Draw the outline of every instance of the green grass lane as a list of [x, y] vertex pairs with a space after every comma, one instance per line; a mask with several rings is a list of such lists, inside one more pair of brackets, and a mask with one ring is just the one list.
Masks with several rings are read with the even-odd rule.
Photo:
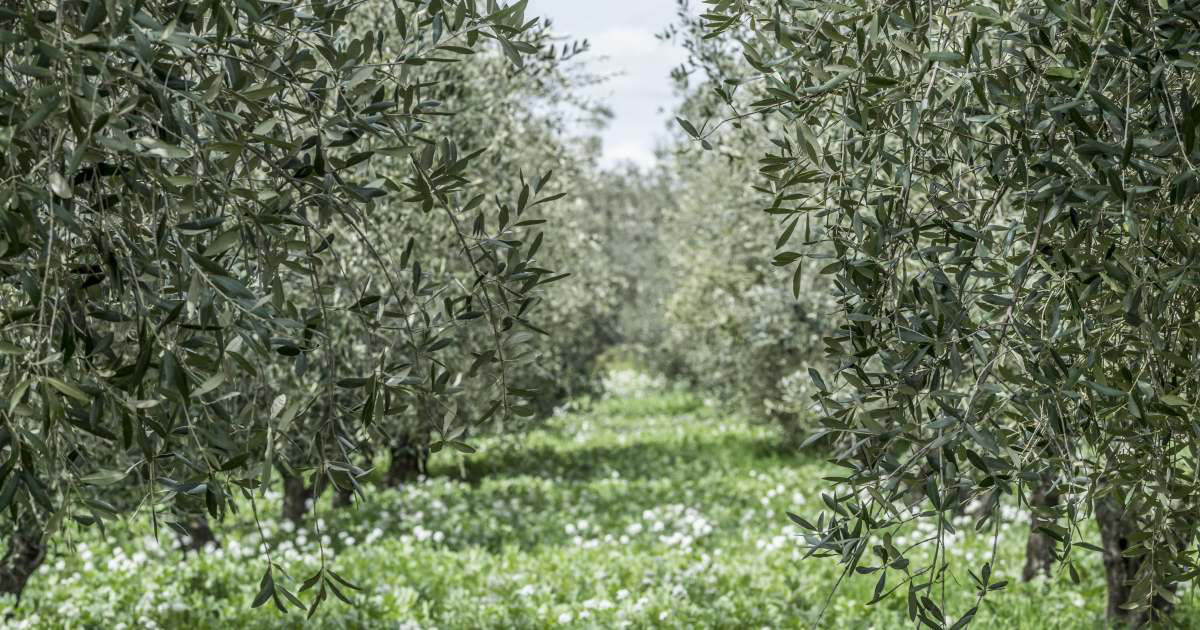
[[[782, 452], [772, 430], [725, 416], [692, 395], [676, 390], [602, 401], [585, 410], [562, 414], [515, 443], [480, 439], [476, 455], [438, 454], [431, 467], [432, 479], [395, 491], [372, 490], [365, 506], [333, 511], [324, 504], [297, 537], [274, 517], [265, 520], [267, 536], [281, 541], [274, 551], [296, 583], [317, 566], [322, 539], [338, 573], [363, 587], [352, 608], [331, 599], [307, 625], [322, 628], [880, 628], [910, 627], [904, 593], [867, 607], [879, 574], [853, 576], [825, 605], [841, 566], [831, 559], [805, 559], [786, 510], [814, 517], [820, 510], [821, 477], [833, 469], [814, 457]], [[264, 567], [254, 526], [244, 515], [217, 527], [221, 548], [187, 556], [157, 544], [144, 524], [110, 528], [111, 542], [76, 536], [77, 553], [51, 557], [31, 585], [19, 613], [7, 622], [11, 628], [292, 628], [301, 625], [304, 616], [248, 607]], [[984, 600], [974, 627], [1019, 628], [1091, 628], [1103, 619], [1103, 578], [1097, 557], [1080, 559], [1083, 581], [1075, 586], [1065, 577], [1017, 585], [1027, 519], [1010, 509], [1011, 524], [1001, 528], [996, 573], [1012, 585]], [[978, 569], [991, 545], [991, 533], [955, 535], [950, 553], [957, 567]], [[946, 588], [950, 621], [972, 606], [965, 573], [957, 572], [960, 588]], [[277, 497], [269, 497], [262, 513], [277, 514]], [[922, 532], [914, 530], [900, 534], [912, 542]], [[898, 583], [899, 573], [890, 572], [887, 587]], [[970, 533], [970, 515], [957, 520]], [[13, 604], [0, 599], [0, 616]]]

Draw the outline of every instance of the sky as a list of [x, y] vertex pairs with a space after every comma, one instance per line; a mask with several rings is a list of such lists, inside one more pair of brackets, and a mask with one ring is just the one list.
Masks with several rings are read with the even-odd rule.
[[602, 135], [603, 145], [602, 165], [611, 166], [627, 160], [648, 168], [655, 164], [656, 139], [668, 137], [666, 123], [677, 101], [669, 77], [671, 69], [680, 65], [687, 58], [682, 49], [660, 41], [654, 36], [675, 20], [676, 0], [529, 0], [526, 17], [539, 16], [550, 18], [557, 32], [575, 39], [587, 39], [592, 46], [584, 58], [593, 72], [602, 75], [616, 75], [593, 90], [591, 95], [610, 107], [615, 117]]

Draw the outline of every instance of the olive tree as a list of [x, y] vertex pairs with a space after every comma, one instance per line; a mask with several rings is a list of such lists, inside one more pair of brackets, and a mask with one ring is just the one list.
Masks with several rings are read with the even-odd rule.
[[[370, 28], [348, 26], [364, 3], [335, 0], [207, 2], [84, 0], [54, 2], [29, 0], [0, 6], [0, 313], [0, 392], [0, 527], [8, 546], [0, 565], [0, 591], [19, 593], [54, 535], [135, 511], [160, 521], [257, 507], [279, 464], [343, 482], [354, 476], [353, 445], [384, 417], [413, 410], [437, 419], [437, 441], [469, 448], [459, 439], [474, 419], [449, 414], [459, 381], [473, 376], [490, 395], [492, 413], [507, 414], [525, 398], [504, 376], [522, 346], [509, 332], [528, 321], [535, 289], [553, 274], [530, 263], [535, 245], [519, 237], [545, 180], [535, 179], [512, 195], [480, 188], [469, 172], [481, 154], [428, 123], [446, 113], [428, 96], [442, 78], [436, 71], [480, 50], [498, 50], [513, 65], [537, 49], [525, 39], [524, 1], [505, 7], [492, 0], [395, 0]], [[321, 569], [298, 586], [289, 585], [267, 546], [257, 604], [316, 606], [331, 594], [344, 600], [347, 587], [323, 552]], [[382, 215], [440, 217], [457, 241], [453, 248], [374, 232]], [[456, 330], [484, 327], [470, 367], [444, 364], [436, 356]], [[374, 265], [370, 282], [347, 288], [332, 270], [350, 243], [368, 254], [355, 260]], [[470, 276], [443, 292], [428, 272], [448, 257], [468, 261]], [[388, 179], [373, 164], [382, 158], [402, 166]], [[338, 362], [365, 356], [348, 371]], [[315, 589], [307, 605], [295, 593]]]
[[[513, 431], [522, 427], [544, 393], [528, 387], [527, 374], [542, 362], [537, 351], [553, 324], [543, 303], [547, 282], [560, 278], [547, 272], [546, 249], [557, 240], [542, 231], [561, 228], [561, 215], [550, 221], [530, 216], [528, 210], [547, 211], [562, 194], [547, 193], [550, 181], [572, 181], [560, 173], [575, 162], [560, 138], [559, 112], [541, 107], [548, 102], [570, 102], [575, 84], [584, 79], [572, 59], [586, 48], [570, 41], [559, 47], [546, 22], [527, 22], [521, 40], [527, 52], [516, 65], [497, 45], [462, 51], [458, 62], [427, 65], [412, 71], [426, 77], [422, 99], [433, 107], [414, 129], [414, 139], [429, 144], [440, 138], [479, 155], [459, 177], [473, 207], [456, 221], [448, 221], [444, 212], [406, 212], [405, 192], [412, 175], [411, 155], [382, 155], [363, 165], [364, 173], [399, 194], [382, 200], [364, 228], [349, 224], [332, 236], [344, 246], [331, 248], [325, 272], [335, 301], [361, 305], [341, 312], [333, 322], [340, 340], [337, 359], [311, 365], [308, 369], [372, 373], [376, 359], [370, 351], [396, 338], [380, 297], [393, 290], [385, 270], [419, 265], [422, 279], [412, 296], [426, 312], [438, 311], [438, 305], [455, 304], [459, 313], [434, 324], [443, 331], [430, 341], [430, 351], [416, 358], [429, 364], [409, 369], [408, 382], [436, 368], [438, 374], [453, 374], [442, 393], [410, 388], [395, 388], [393, 404], [375, 409], [375, 421], [359, 423], [358, 432], [344, 444], [346, 458], [356, 465], [321, 476], [315, 468], [297, 470], [281, 461], [284, 486], [282, 513], [299, 523], [324, 488], [336, 488], [334, 505], [348, 505], [361, 477], [376, 463], [384, 464], [383, 484], [391, 486], [416, 480], [432, 451], [447, 446], [469, 452], [468, 435], [482, 431]], [[497, 266], [514, 284], [493, 297], [518, 297], [520, 310], [539, 312], [538, 326], [523, 317], [501, 322], [501, 352], [508, 352], [503, 373], [491, 369], [492, 361], [479, 361], [481, 352], [496, 352], [496, 334], [485, 318], [484, 296], [476, 289], [477, 266]], [[391, 6], [375, 1], [356, 9], [348, 26], [356, 32], [372, 32], [376, 24], [390, 20]], [[402, 34], [392, 29], [378, 46], [385, 56], [401, 55], [408, 42]], [[504, 378], [515, 402], [501, 410], [495, 404], [496, 378]], [[285, 459], [309, 447], [309, 431], [300, 430], [291, 436]], [[504, 236], [477, 249], [473, 243], [491, 233]], [[293, 381], [287, 388], [302, 388], [306, 379], [282, 373]], [[356, 238], [358, 228], [372, 235], [370, 239]], [[447, 415], [461, 420], [446, 426]], [[472, 243], [467, 256], [463, 236]], [[308, 418], [320, 422], [318, 413]]]
[[[966, 624], [978, 608], [944, 612], [933, 589], [949, 575], [943, 537], [954, 528], [948, 516], [969, 501], [981, 502], [976, 529], [995, 529], [1005, 501], [1033, 502], [1037, 533], [1049, 536], [1050, 563], [1076, 576], [1074, 561], [1079, 553], [1101, 552], [1108, 577], [1110, 618], [1140, 625], [1175, 601], [1173, 585], [1200, 572], [1195, 403], [1200, 393], [1197, 271], [1200, 105], [1196, 102], [1200, 7], [1185, 1], [1021, 0], [960, 3], [707, 0], [706, 36], [735, 45], [753, 70], [729, 76], [718, 87], [732, 105], [737, 92], [751, 86], [765, 95], [727, 117], [729, 121], [768, 115], [781, 129], [758, 161], [769, 214], [796, 218], [813, 233], [808, 239], [783, 238], [775, 261], [832, 277], [841, 313], [839, 328], [824, 340], [832, 378], [815, 380], [825, 430], [838, 437], [841, 490], [824, 495], [827, 511], [815, 524], [799, 517], [815, 554], [837, 556], [848, 571], [879, 574], [876, 598], [897, 592], [907, 596], [910, 617], [929, 627]], [[931, 519], [939, 531], [925, 556], [893, 545], [891, 534], [911, 519]], [[988, 560], [970, 572], [979, 599], [1004, 584]], [[688, 134], [707, 143], [719, 120], [687, 122]], [[1099, 522], [1099, 545], [1087, 541], [1080, 523], [1093, 515]]]
[[[797, 446], [812, 436], [814, 428], [808, 369], [823, 370], [821, 338], [832, 331], [827, 314], [836, 309], [823, 277], [796, 276], [770, 259], [781, 232], [802, 236], [805, 228], [796, 218], [762, 213], [760, 193], [755, 190], [756, 157], [772, 148], [770, 140], [780, 129], [779, 122], [766, 116], [736, 120], [707, 136], [703, 146], [678, 137], [664, 159], [669, 192], [658, 228], [663, 271], [646, 284], [661, 286], [662, 295], [651, 318], [660, 321], [661, 332], [652, 359], [667, 374], [681, 378], [755, 420], [765, 420], [780, 428], [788, 445]], [[675, 88], [684, 97], [675, 114], [682, 120], [704, 120], [724, 114], [734, 98], [738, 108], [767, 94], [754, 84], [730, 96], [721, 90], [723, 77], [752, 70], [744, 60], [730, 54], [726, 41], [703, 38], [703, 26], [694, 20], [686, 2], [680, 2], [680, 21], [663, 35], [688, 51], [694, 60], [674, 71]]]

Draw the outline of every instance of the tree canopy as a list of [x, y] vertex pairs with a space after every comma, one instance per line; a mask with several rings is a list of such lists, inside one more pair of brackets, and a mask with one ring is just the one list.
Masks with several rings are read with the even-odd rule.
[[[4, 590], [18, 593], [43, 540], [73, 521], [88, 526], [133, 510], [175, 522], [175, 512], [221, 515], [268, 488], [275, 468], [306, 471], [348, 490], [358, 472], [353, 455], [368, 428], [392, 416], [409, 415], [432, 427], [435, 442], [467, 450], [465, 432], [490, 416], [522, 411], [530, 394], [505, 376], [538, 328], [528, 319], [540, 286], [556, 277], [534, 259], [541, 242], [531, 208], [550, 199], [548, 175], [506, 174], [516, 185], [488, 190], [473, 172], [483, 151], [439, 121], [453, 113], [453, 74], [441, 71], [477, 54], [501, 58], [518, 70], [540, 48], [522, 6], [464, 0], [376, 3], [203, 2], [27, 2], [0, 8], [0, 114], [0, 207], [2, 211], [3, 413], [0, 425], [0, 509], [9, 546]], [[302, 604], [276, 577], [284, 572], [268, 551], [258, 604]], [[311, 607], [351, 586], [325, 566], [298, 589], [316, 588]], [[474, 379], [490, 402], [475, 415], [459, 414], [453, 400]], [[441, 222], [452, 239], [423, 239], [416, 217]], [[437, 353], [461, 341], [467, 363], [445, 363]], [[343, 272], [361, 281], [350, 287], [337, 282]]]
[[[871, 603], [903, 596], [909, 620], [932, 628], [963, 627], [1006, 580], [989, 557], [967, 568], [974, 605], [948, 611], [944, 594], [955, 571], [945, 544], [969, 513], [974, 530], [995, 535], [1013, 504], [1032, 510], [1027, 574], [1058, 570], [1079, 581], [1080, 554], [1103, 555], [1111, 619], [1141, 624], [1171, 609], [1179, 585], [1200, 577], [1197, 403], [1200, 399], [1200, 217], [1199, 0], [990, 0], [962, 3], [796, 0], [706, 0], [699, 19], [679, 0], [681, 24], [665, 33], [691, 55], [676, 75], [678, 140], [660, 151], [658, 171], [600, 168], [593, 140], [571, 137], [568, 115], [601, 122], [606, 113], [579, 90], [597, 79], [572, 62], [587, 46], [557, 38], [549, 23], [526, 15], [526, 0], [202, 0], [28, 0], [0, 5], [0, 530], [0, 593], [19, 594], [53, 538], [136, 514], [189, 536], [244, 509], [254, 518], [282, 486], [284, 516], [298, 524], [330, 487], [342, 505], [358, 496], [380, 453], [387, 452], [387, 484], [415, 478], [439, 449], [471, 454], [480, 433], [512, 434], [598, 386], [597, 364], [619, 350], [783, 428], [794, 444], [819, 447], [837, 466], [816, 519], [793, 515], [811, 555], [837, 558], [846, 573], [878, 576]], [[259, 527], [264, 572], [253, 604], [307, 610], [358, 587], [338, 575], [321, 539], [317, 572], [293, 580]], [[916, 546], [897, 542], [919, 522], [935, 533]]]
[[[713, 86], [735, 110], [721, 117], [732, 121], [764, 116], [778, 123], [772, 148], [757, 160], [768, 212], [785, 222], [776, 262], [833, 278], [842, 321], [824, 341], [834, 378], [814, 377], [825, 431], [840, 436], [841, 490], [825, 495], [829, 513], [815, 524], [802, 520], [815, 553], [838, 555], [850, 571], [880, 573], [876, 598], [904, 588], [912, 617], [932, 627], [969, 620], [977, 609], [943, 613], [932, 598], [948, 560], [935, 550], [925, 566], [909, 565], [907, 551], [892, 544], [888, 533], [912, 518], [936, 521], [935, 547], [953, 527], [947, 516], [973, 500], [986, 506], [975, 527], [993, 528], [1004, 496], [1027, 497], [1049, 482], [1064, 500], [1038, 509], [1060, 559], [1073, 573], [1072, 556], [1093, 547], [1079, 537], [1078, 522], [1090, 514], [1116, 513], [1123, 522], [1115, 560], [1137, 558], [1110, 595], [1110, 614], [1131, 619], [1146, 615], [1154, 599], [1172, 599], [1171, 585], [1198, 574], [1195, 476], [1198, 333], [1196, 280], [1199, 104], [1194, 101], [1200, 13], [1195, 2], [1027, 1], [968, 3], [708, 1], [705, 37], [737, 45], [749, 69], [733, 72], [697, 55], [722, 81]], [[973, 572], [980, 598], [1001, 584], [986, 561]], [[710, 145], [715, 122], [686, 122], [686, 132]], [[744, 107], [736, 95], [747, 90], [756, 96]]]

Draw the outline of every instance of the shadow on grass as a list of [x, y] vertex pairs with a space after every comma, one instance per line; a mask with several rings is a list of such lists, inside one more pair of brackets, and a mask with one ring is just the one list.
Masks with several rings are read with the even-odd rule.
[[[739, 429], [721, 431], [709, 426], [690, 433], [678, 433], [660, 422], [665, 416], [686, 423], [687, 414], [703, 406], [693, 397], [683, 395], [636, 400], [602, 401], [587, 412], [600, 425], [617, 420], [607, 428], [617, 433], [593, 436], [594, 442], [574, 442], [570, 426], [552, 426], [542, 429], [546, 441], [528, 445], [515, 442], [498, 444], [464, 458], [440, 456], [430, 462], [430, 477], [464, 482], [472, 487], [471, 496], [456, 504], [471, 517], [457, 521], [456, 532], [447, 531], [441, 547], [454, 550], [477, 546], [494, 553], [508, 546], [527, 551], [539, 548], [575, 544], [562, 523], [584, 518], [598, 527], [597, 531], [621, 533], [628, 522], [641, 520], [644, 510], [693, 500], [691, 489], [701, 483], [707, 497], [699, 502], [718, 501], [724, 508], [752, 509], [761, 498], [746, 495], [737, 486], [749, 471], [809, 464], [813, 458], [789, 446], [780, 434]], [[387, 531], [389, 520], [415, 508], [403, 504], [402, 494], [383, 491], [357, 509], [334, 514], [334, 520], [350, 532], [379, 526]], [[620, 428], [639, 418], [656, 418], [657, 427], [647, 431], [630, 431], [620, 444]]]
[[464, 480], [475, 485], [486, 479], [523, 476], [551, 478], [574, 482], [617, 476], [627, 480], [652, 480], [671, 476], [669, 471], [682, 468], [695, 472], [726, 470], [776, 464], [785, 459], [799, 460], [801, 455], [793, 449], [789, 449], [773, 436], [765, 438], [753, 438], [731, 434], [719, 438], [706, 440], [684, 439], [677, 442], [632, 442], [625, 444], [586, 446], [575, 448], [562, 444], [517, 448], [506, 448], [465, 458], [461, 464], [445, 460], [432, 464], [430, 474]]

